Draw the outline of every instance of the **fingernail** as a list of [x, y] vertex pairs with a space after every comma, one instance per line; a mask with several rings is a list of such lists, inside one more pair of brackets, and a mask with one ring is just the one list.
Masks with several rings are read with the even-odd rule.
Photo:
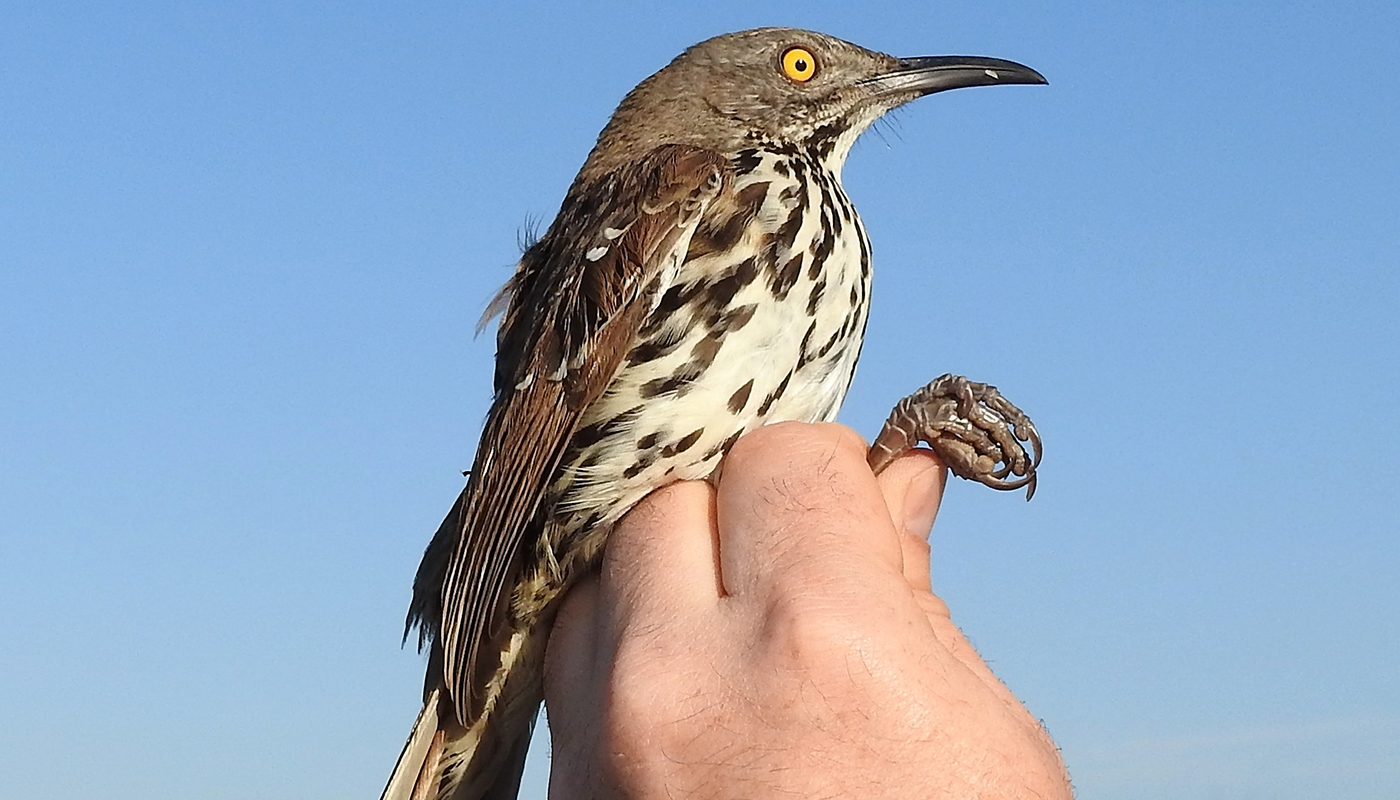
[[941, 501], [945, 480], [945, 471], [941, 464], [932, 462], [909, 479], [903, 505], [903, 528], [908, 535], [921, 539], [927, 539], [934, 523]]

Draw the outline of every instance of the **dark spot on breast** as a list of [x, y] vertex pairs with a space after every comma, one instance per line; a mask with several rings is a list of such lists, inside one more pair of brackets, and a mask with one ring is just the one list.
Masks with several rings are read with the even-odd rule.
[[777, 387], [770, 393], [765, 398], [762, 404], [758, 408], [757, 413], [760, 417], [765, 416], [771, 409], [774, 404], [781, 396], [785, 391], [792, 377], [792, 373], [788, 373]]
[[739, 291], [754, 280], [758, 272], [758, 259], [754, 257], [740, 262], [724, 277], [708, 285], [705, 291], [705, 301], [713, 307], [727, 307]]
[[638, 332], [638, 336], [649, 337], [656, 333], [662, 326], [674, 321], [674, 315], [688, 304], [698, 292], [706, 285], [702, 283], [679, 283], [671, 286], [662, 297], [657, 306], [646, 319]]
[[707, 460], [717, 455], [727, 453], [742, 435], [744, 431], [740, 431], [733, 434], [722, 442], [716, 445], [706, 452], [702, 460]]
[[661, 435], [660, 431], [654, 431], [645, 435], [639, 439], [636, 444], [637, 448], [643, 450], [647, 450], [655, 447]]
[[685, 329], [680, 326], [674, 326], [639, 343], [628, 353], [626, 361], [628, 366], [632, 366], [653, 361], [668, 355], [676, 349], [685, 337]]
[[826, 288], [826, 279], [820, 279], [814, 283], [807, 303], [806, 312], [808, 316], [815, 316], [817, 307], [820, 302]]
[[727, 309], [718, 322], [716, 327], [726, 334], [741, 329], [751, 321], [757, 309], [757, 305], [752, 303]]
[[770, 284], [770, 289], [775, 299], [783, 300], [797, 281], [801, 273], [802, 260], [803, 254], [799, 251], [793, 253], [780, 269], [774, 272]]
[[648, 450], [640, 453], [636, 455], [637, 460], [623, 471], [623, 477], [629, 479], [634, 478], [650, 466], [657, 460], [658, 456], [657, 452]]
[[598, 443], [607, 434], [611, 419], [604, 419], [579, 428], [574, 434], [571, 441], [571, 446], [578, 450], [586, 449]]
[[642, 411], [643, 407], [639, 405], [612, 417], [603, 419], [582, 427], [575, 432], [569, 443], [570, 448], [575, 454], [587, 448], [633, 424]]
[[809, 347], [816, 330], [816, 321], [813, 320], [806, 331], [799, 348], [799, 354], [797, 368], [801, 368], [811, 361], [811, 357], [809, 354]]
[[735, 248], [760, 211], [769, 191], [770, 183], [759, 182], [747, 186], [738, 192], [734, 202], [737, 209], [727, 216], [719, 217], [708, 216], [700, 223], [692, 237], [686, 256], [687, 260], [718, 252], [725, 252]]
[[695, 344], [691, 352], [692, 358], [688, 366], [698, 371], [709, 367], [714, 361], [723, 343], [723, 331], [711, 330], [708, 334]]
[[664, 293], [653, 313], [654, 316], [665, 316], [673, 313], [683, 305], [690, 285], [683, 283], [675, 283]]
[[809, 360], [814, 360], [826, 356], [838, 342], [845, 340], [845, 325], [841, 329], [834, 333], [817, 351]]
[[734, 414], [740, 413], [748, 402], [753, 386], [754, 380], [750, 379], [732, 395], [728, 401], [727, 406], [730, 412]]
[[826, 260], [830, 257], [835, 245], [836, 239], [831, 230], [829, 207], [824, 205], [822, 209], [822, 226], [818, 234], [809, 246], [812, 254], [812, 260], [809, 265], [808, 272], [808, 278], [815, 280], [825, 267]]
[[699, 428], [686, 435], [686, 436], [674, 443], [661, 449], [661, 456], [668, 458], [673, 457], [687, 450], [695, 444], [701, 437], [704, 433], [704, 428]]
[[835, 209], [836, 203], [833, 196], [833, 190], [832, 183], [828, 178], [827, 174], [824, 170], [820, 173], [821, 178], [818, 182], [820, 193], [820, 203], [823, 209], [827, 211], [830, 217], [835, 217]]
[[680, 396], [684, 395], [699, 374], [699, 370], [692, 369], [688, 365], [670, 376], [653, 379], [643, 384], [639, 389], [639, 396], [644, 399], [650, 399], [661, 395]]
[[806, 207], [804, 203], [797, 206], [790, 211], [788, 217], [770, 237], [770, 240], [765, 244], [777, 254], [785, 254], [794, 250], [797, 237], [803, 222]]

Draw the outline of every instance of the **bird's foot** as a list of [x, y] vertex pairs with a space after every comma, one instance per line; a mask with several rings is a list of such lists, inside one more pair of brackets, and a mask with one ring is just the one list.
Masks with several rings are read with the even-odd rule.
[[970, 381], [960, 376], [945, 374], [900, 401], [895, 407], [869, 451], [868, 462], [877, 474], [897, 457], [922, 442], [928, 445], [958, 477], [982, 483], [995, 489], [1010, 490], [1026, 487], [1028, 501], [1036, 489], [1036, 471], [1041, 460], [1042, 446], [1038, 432], [1027, 415], [1003, 397], [994, 386]]

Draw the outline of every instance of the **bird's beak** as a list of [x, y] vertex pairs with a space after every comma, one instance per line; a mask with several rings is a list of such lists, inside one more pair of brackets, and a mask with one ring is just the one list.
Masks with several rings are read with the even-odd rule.
[[916, 97], [964, 87], [1020, 84], [1024, 85], [1047, 84], [1047, 80], [1037, 71], [1019, 63], [1001, 59], [971, 56], [931, 56], [900, 59], [894, 70], [871, 78], [863, 82], [880, 94], [902, 94], [911, 93]]

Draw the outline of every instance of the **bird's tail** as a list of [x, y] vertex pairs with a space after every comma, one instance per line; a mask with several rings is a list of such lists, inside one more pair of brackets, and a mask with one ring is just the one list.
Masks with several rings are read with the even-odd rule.
[[[380, 800], [514, 800], [518, 792], [532, 731], [542, 698], [543, 656], [548, 627], [543, 631], [519, 631], [503, 645], [501, 664], [491, 681], [501, 687], [480, 718], [467, 725], [460, 724], [446, 690], [439, 685], [426, 693], [425, 702]], [[429, 675], [442, 674], [430, 666]]]

